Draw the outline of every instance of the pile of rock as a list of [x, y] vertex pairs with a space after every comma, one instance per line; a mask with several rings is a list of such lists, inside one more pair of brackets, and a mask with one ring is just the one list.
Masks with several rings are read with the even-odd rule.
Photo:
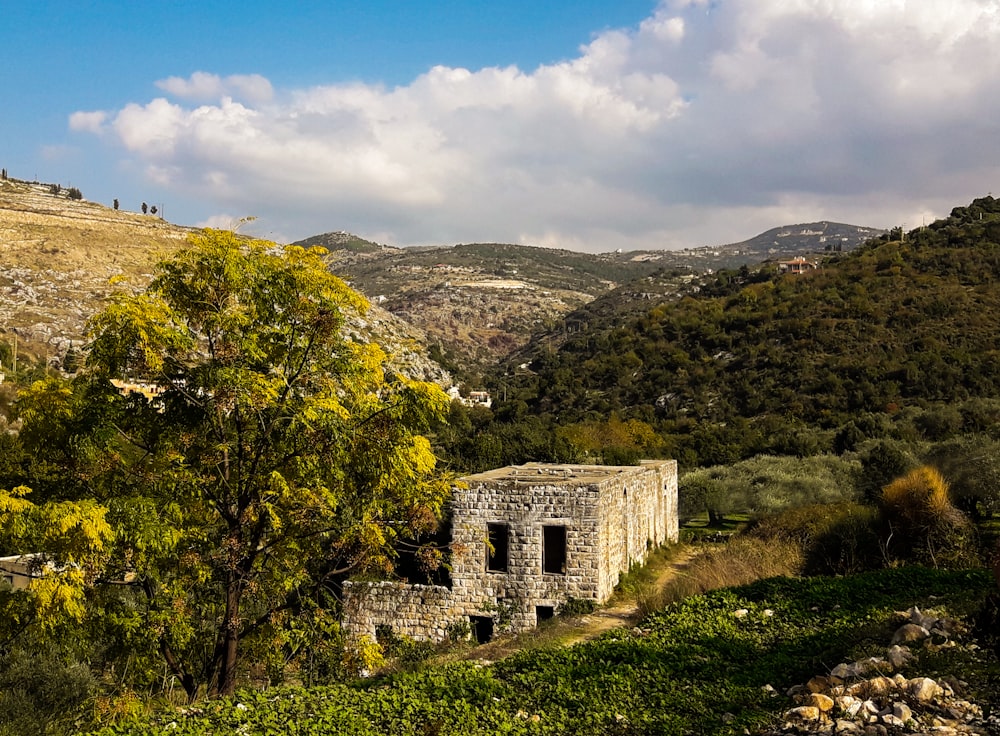
[[904, 614], [905, 622], [895, 633], [885, 656], [837, 665], [829, 674], [813, 677], [807, 684], [794, 686], [788, 693], [797, 705], [785, 713], [785, 724], [771, 734], [808, 733], [883, 736], [898, 734], [947, 736], [951, 734], [1000, 734], [1000, 717], [985, 718], [981, 707], [962, 698], [968, 684], [953, 676], [936, 680], [926, 677], [906, 677], [897, 672], [915, 659], [911, 647], [939, 648], [956, 646], [960, 628], [958, 622], [925, 614], [915, 607]]

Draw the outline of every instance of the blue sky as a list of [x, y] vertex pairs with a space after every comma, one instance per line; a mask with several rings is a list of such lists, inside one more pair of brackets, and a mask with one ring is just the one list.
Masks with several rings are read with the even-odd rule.
[[825, 219], [875, 226], [917, 225], [996, 188], [1000, 149], [1000, 0], [608, 0], [473, 2], [92, 2], [0, 1], [0, 162], [13, 176], [78, 186], [87, 198], [136, 210], [142, 200], [159, 205], [177, 223], [223, 225], [254, 215], [257, 234], [286, 241], [341, 228], [391, 245], [502, 241], [597, 251], [619, 248], [671, 248], [732, 242], [777, 225]]

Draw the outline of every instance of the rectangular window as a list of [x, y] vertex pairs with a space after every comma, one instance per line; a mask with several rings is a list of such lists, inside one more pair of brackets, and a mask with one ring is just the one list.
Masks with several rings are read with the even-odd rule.
[[566, 570], [567, 547], [566, 542], [566, 528], [562, 526], [543, 526], [542, 551], [542, 567], [543, 573], [565, 574]]
[[555, 610], [554, 606], [536, 606], [536, 625], [553, 618], [555, 614]]
[[3, 582], [7, 585], [13, 588], [14, 582], [14, 577], [11, 575], [3, 575]]
[[491, 523], [487, 525], [488, 529], [487, 562], [486, 566], [488, 571], [501, 572], [508, 572], [509, 544], [509, 528], [507, 524], [501, 523]]
[[473, 636], [478, 644], [484, 644], [488, 642], [493, 638], [494, 628], [494, 622], [491, 616], [476, 616], [474, 615], [469, 617], [471, 627]]

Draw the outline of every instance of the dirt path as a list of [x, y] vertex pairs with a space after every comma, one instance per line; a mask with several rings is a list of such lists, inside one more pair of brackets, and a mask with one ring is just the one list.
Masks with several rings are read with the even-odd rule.
[[[640, 615], [636, 598], [628, 598], [611, 604], [585, 616], [580, 617], [573, 633], [565, 642], [567, 646], [596, 638], [603, 633], [617, 627], [633, 625], [638, 622]], [[665, 584], [684, 570], [695, 556], [701, 553], [702, 549], [696, 546], [689, 546], [682, 551], [667, 565], [661, 570], [653, 585], [654, 590], [660, 590]]]

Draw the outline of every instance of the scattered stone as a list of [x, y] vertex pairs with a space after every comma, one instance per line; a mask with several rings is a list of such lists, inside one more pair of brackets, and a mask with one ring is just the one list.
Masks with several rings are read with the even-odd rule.
[[892, 644], [898, 644], [922, 641], [926, 639], [930, 636], [930, 632], [925, 628], [917, 624], [909, 623], [900, 627], [895, 633], [892, 639]]
[[904, 703], [898, 702], [893, 704], [893, 715], [904, 723], [912, 718], [912, 709]]
[[818, 674], [809, 680], [806, 685], [807, 689], [812, 693], [820, 693], [825, 691], [830, 688], [830, 683], [827, 677]]
[[813, 692], [809, 699], [808, 704], [815, 707], [822, 713], [826, 713], [832, 710], [834, 706], [834, 701], [829, 696], [819, 692]]
[[942, 694], [943, 690], [933, 679], [925, 677], [911, 679], [908, 684], [908, 691], [916, 700], [922, 703], [930, 702]]
[[[787, 692], [798, 706], [785, 712], [785, 723], [781, 728], [764, 735], [803, 734], [870, 736], [960, 736], [971, 734], [983, 736], [1000, 734], [1000, 715], [984, 718], [982, 708], [956, 696], [968, 690], [968, 684], [953, 676], [936, 681], [928, 677], [906, 677], [898, 672], [891, 677], [881, 673], [902, 669], [914, 662], [915, 656], [903, 643], [916, 641], [936, 647], [929, 639], [947, 637], [944, 646], [958, 646], [955, 637], [962, 631], [959, 623], [946, 619], [939, 619], [913, 608], [899, 616], [907, 621], [895, 634], [886, 659], [875, 657], [851, 663], [840, 663], [827, 675], [816, 675], [803, 684], [790, 687]], [[773, 686], [764, 686], [766, 692], [775, 693]]]
[[912, 660], [914, 656], [909, 648], [905, 646], [901, 646], [897, 644], [892, 646], [889, 650], [887, 656], [887, 660], [895, 670], [901, 669]]
[[802, 722], [819, 720], [820, 716], [820, 712], [818, 708], [814, 706], [799, 706], [786, 712], [785, 716], [788, 720]]

